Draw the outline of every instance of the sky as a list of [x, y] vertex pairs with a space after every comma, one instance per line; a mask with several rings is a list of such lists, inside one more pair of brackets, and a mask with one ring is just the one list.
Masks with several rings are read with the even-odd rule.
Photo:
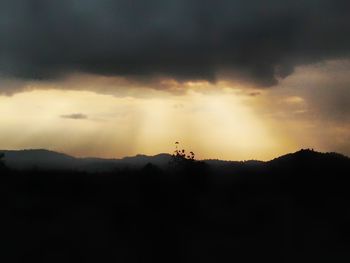
[[202, 0], [132, 0], [69, 0], [54, 1], [32, 0], [2, 0], [0, 7], [0, 149], [22, 149], [43, 148], [62, 152], [76, 156], [94, 156], [112, 158], [142, 154], [172, 153], [177, 140], [187, 151], [194, 151], [198, 159], [212, 158], [239, 160], [255, 159], [268, 160], [282, 154], [304, 148], [312, 148], [322, 151], [334, 151], [350, 155], [350, 31], [349, 2], [341, 0], [296, 1], [220, 0], [216, 1]]

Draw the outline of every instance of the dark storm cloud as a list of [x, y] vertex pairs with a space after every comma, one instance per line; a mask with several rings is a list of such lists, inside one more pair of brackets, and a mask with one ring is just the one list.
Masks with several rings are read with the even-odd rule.
[[276, 84], [278, 78], [287, 76], [292, 73], [295, 66], [332, 58], [348, 57], [350, 47], [350, 5], [348, 0], [291, 1], [269, 0], [264, 1], [256, 0], [132, 0], [64, 0], [57, 1], [36, 0], [0, 0], [0, 72], [3, 76], [25, 79], [51, 79], [59, 78], [65, 74], [78, 71], [107, 75], [131, 76], [144, 78], [164, 76], [180, 80], [215, 80], [218, 74], [247, 79], [262, 86], [270, 86]]
[[88, 117], [87, 115], [79, 113], [72, 113], [74, 114], [62, 115], [59, 117], [66, 119], [72, 119], [76, 120], [87, 119]]

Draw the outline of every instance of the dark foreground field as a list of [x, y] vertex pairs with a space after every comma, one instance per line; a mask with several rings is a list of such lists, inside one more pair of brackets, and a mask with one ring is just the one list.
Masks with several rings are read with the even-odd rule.
[[62, 172], [33, 170], [17, 172], [2, 168], [0, 179], [1, 211], [1, 262], [193, 262], [315, 262], [350, 262], [350, 159], [339, 155], [318, 153], [311, 151], [301, 151], [269, 162], [250, 162], [235, 164], [220, 162], [210, 164], [192, 161], [174, 164], [162, 169], [150, 164], [140, 169], [123, 169], [97, 174], [78, 172]]

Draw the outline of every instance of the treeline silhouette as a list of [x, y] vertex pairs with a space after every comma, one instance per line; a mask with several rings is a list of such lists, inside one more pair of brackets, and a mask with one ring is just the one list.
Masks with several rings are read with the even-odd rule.
[[160, 168], [150, 163], [140, 169], [119, 169], [111, 172], [99, 173], [48, 171], [39, 170], [21, 171], [9, 170], [0, 159], [0, 181], [2, 230], [1, 235], [2, 243], [1, 262], [236, 262], [253, 262], [265, 260], [272, 262], [349, 262], [350, 258], [350, 180], [349, 176], [350, 160], [346, 157], [336, 154], [325, 154], [303, 149], [296, 153], [284, 156], [268, 162], [243, 162], [239, 163], [201, 162], [191, 158], [177, 156], [167, 168]]

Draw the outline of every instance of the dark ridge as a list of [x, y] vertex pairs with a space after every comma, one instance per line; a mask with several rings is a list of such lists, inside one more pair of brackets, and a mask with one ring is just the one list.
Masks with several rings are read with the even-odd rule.
[[333, 152], [328, 152], [324, 153], [316, 151], [312, 149], [302, 149], [294, 153], [290, 153], [276, 158], [270, 161], [272, 162], [284, 160], [300, 159], [315, 158], [313, 159], [329, 158], [342, 160], [349, 159], [349, 157], [345, 156], [345, 155]]

